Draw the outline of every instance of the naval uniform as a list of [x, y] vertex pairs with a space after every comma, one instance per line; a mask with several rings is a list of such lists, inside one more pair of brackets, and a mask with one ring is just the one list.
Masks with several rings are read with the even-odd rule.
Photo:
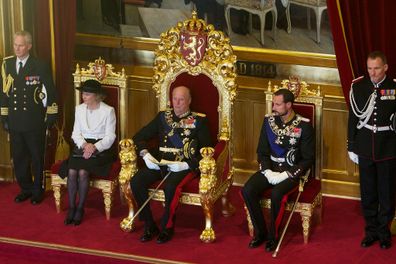
[[386, 77], [380, 82], [376, 84], [372, 83], [370, 78], [361, 76], [353, 81], [350, 92], [350, 97], [351, 105], [349, 110], [348, 135], [348, 151], [353, 152], [359, 156], [359, 165], [361, 198], [362, 208], [366, 223], [365, 230], [366, 236], [382, 239], [390, 239], [391, 234], [388, 226], [394, 217], [395, 207], [395, 182], [396, 160], [396, 135], [394, 129], [391, 125], [392, 121], [392, 117], [396, 111], [396, 81]]
[[[315, 141], [313, 129], [308, 119], [302, 117], [292, 112], [291, 117], [284, 123], [280, 116], [268, 115], [264, 118], [257, 149], [258, 161], [260, 165], [260, 170], [253, 174], [245, 184], [241, 192], [250, 214], [256, 237], [271, 240], [277, 240], [277, 233], [283, 214], [280, 207], [282, 197], [297, 187], [299, 183], [299, 177], [304, 175], [306, 171], [312, 167], [315, 155], [314, 149]], [[263, 214], [260, 203], [264, 191], [271, 188], [271, 220], [269, 232], [267, 230]], [[275, 185], [270, 184], [264, 174], [264, 170], [271, 170], [275, 172], [288, 172], [289, 178]]]
[[[46, 128], [52, 126], [56, 121], [58, 110], [58, 106], [56, 100], [56, 90], [52, 79], [51, 72], [45, 63], [30, 55], [27, 59], [24, 65], [17, 65], [17, 58], [14, 56], [3, 59], [1, 82], [1, 119], [4, 125], [8, 127], [10, 137], [11, 153], [14, 164], [15, 175], [20, 186], [22, 193], [31, 194], [35, 197], [40, 197], [43, 192], [42, 184], [44, 165], [45, 141], [45, 132]], [[33, 182], [31, 172], [33, 172], [34, 178]], [[17, 66], [20, 67], [17, 73]]]
[[[189, 169], [177, 172], [172, 172], [164, 183], [165, 203], [164, 213], [161, 220], [161, 225], [162, 229], [169, 228], [173, 228], [174, 222], [174, 215], [181, 193], [182, 186], [198, 175], [200, 155], [199, 150], [203, 147], [211, 146], [210, 133], [205, 115], [193, 112], [189, 112], [178, 118], [172, 109], [167, 110], [159, 112], [155, 118], [147, 125], [140, 130], [133, 138], [139, 154], [141, 150], [148, 149], [153, 156], [159, 161], [162, 159], [173, 161], [187, 162]], [[136, 174], [131, 178], [131, 188], [135, 199], [139, 207], [148, 199], [148, 188], [155, 182], [162, 179], [167, 173], [167, 166], [160, 166], [160, 170], [154, 170], [146, 168], [140, 168]], [[149, 227], [155, 225], [149, 204], [147, 204], [141, 212], [139, 216], [142, 221]], [[149, 141], [153, 139], [159, 139], [159, 147], [152, 151], [149, 146]]]

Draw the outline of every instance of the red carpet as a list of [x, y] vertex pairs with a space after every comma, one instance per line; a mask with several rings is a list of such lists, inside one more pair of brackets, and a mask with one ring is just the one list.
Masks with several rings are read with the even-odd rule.
[[[14, 203], [13, 199], [19, 190], [17, 184], [0, 183], [0, 198], [1, 202], [0, 217], [0, 263], [63, 263], [62, 260], [69, 259], [68, 263], [114, 263], [153, 262], [234, 263], [254, 263], [258, 262], [273, 263], [395, 263], [396, 257], [396, 244], [390, 250], [381, 250], [377, 244], [367, 249], [360, 248], [360, 244], [363, 234], [363, 221], [360, 211], [360, 202], [333, 198], [324, 198], [324, 217], [321, 226], [314, 225], [309, 244], [304, 246], [299, 215], [294, 216], [280, 252], [275, 260], [270, 254], [265, 252], [263, 247], [252, 249], [247, 248], [250, 238], [247, 231], [247, 224], [236, 186], [232, 190], [232, 200], [237, 209], [236, 215], [226, 219], [217, 213], [214, 224], [217, 240], [212, 244], [201, 243], [199, 239], [204, 223], [201, 208], [183, 205], [179, 207], [177, 214], [175, 236], [168, 244], [159, 245], [154, 242], [142, 243], [138, 241], [142, 231], [142, 223], [138, 222], [137, 231], [130, 233], [121, 232], [118, 224], [127, 212], [126, 206], [121, 205], [118, 198], [110, 221], [106, 221], [102, 204], [103, 200], [100, 192], [91, 190], [86, 206], [86, 216], [81, 226], [64, 226], [63, 221], [66, 213], [56, 214], [52, 192], [48, 192], [45, 200], [38, 206], [31, 205], [29, 201], [19, 204]], [[162, 210], [160, 203], [153, 203], [154, 214], [158, 220]]]

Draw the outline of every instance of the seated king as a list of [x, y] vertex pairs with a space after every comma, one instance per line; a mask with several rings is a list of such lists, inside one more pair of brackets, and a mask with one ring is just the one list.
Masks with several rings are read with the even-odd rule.
[[[131, 178], [131, 189], [138, 206], [141, 207], [148, 198], [148, 190], [153, 183], [162, 180], [166, 177], [162, 186], [165, 194], [165, 204], [160, 226], [161, 230], [159, 229], [154, 220], [149, 203], [140, 210], [139, 219], [144, 222], [144, 232], [140, 239], [141, 242], [150, 241], [158, 235], [156, 242], [160, 244], [165, 243], [171, 239], [174, 233], [175, 213], [181, 193], [181, 186], [186, 183], [198, 175], [198, 168], [201, 157], [199, 151], [201, 148], [211, 146], [210, 134], [205, 114], [191, 112], [190, 107], [192, 98], [189, 88], [182, 86], [178, 86], [173, 89], [171, 99], [173, 108], [158, 112], [155, 118], [139, 131], [133, 138], [139, 154], [144, 160], [146, 167], [140, 168], [136, 174]], [[154, 139], [159, 139], [158, 148], [149, 150], [149, 142]]]

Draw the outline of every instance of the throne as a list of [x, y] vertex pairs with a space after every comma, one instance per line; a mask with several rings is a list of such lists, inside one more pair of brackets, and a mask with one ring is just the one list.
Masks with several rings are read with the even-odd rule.
[[[218, 200], [222, 200], [222, 214], [227, 217], [233, 213], [233, 208], [227, 198], [227, 193], [233, 181], [231, 132], [232, 124], [232, 105], [236, 95], [236, 59], [229, 41], [222, 32], [214, 30], [213, 25], [207, 25], [204, 20], [198, 19], [195, 11], [193, 11], [192, 18], [179, 23], [174, 27], [161, 34], [159, 45], [155, 51], [153, 87], [157, 97], [159, 110], [164, 110], [168, 108], [172, 89], [180, 85], [184, 85], [190, 88], [192, 97], [191, 110], [202, 113], [207, 115], [212, 140], [215, 144], [215, 148], [204, 148], [200, 150], [203, 158], [200, 162], [200, 177], [196, 177], [182, 186], [179, 199], [180, 203], [203, 207], [205, 219], [205, 227], [200, 236], [201, 241], [208, 243], [216, 239], [212, 224], [214, 205]], [[137, 161], [134, 144], [131, 139], [125, 139], [120, 142], [121, 149], [120, 158], [122, 166], [119, 181], [129, 208], [129, 215], [120, 222], [121, 229], [125, 231], [131, 231], [135, 228], [134, 221], [136, 206], [130, 187], [130, 180], [137, 170]], [[152, 200], [164, 202], [164, 191], [160, 188], [154, 195]], [[157, 182], [149, 191], [149, 195], [153, 194]]]
[[[77, 63], [74, 75], [74, 88], [80, 87], [83, 82], [91, 79], [95, 79], [99, 81], [106, 92], [106, 97], [104, 102], [111, 106], [115, 109], [117, 121], [116, 128], [116, 139], [113, 147], [117, 147], [118, 141], [121, 138], [125, 137], [125, 133], [127, 125], [126, 113], [127, 99], [127, 92], [126, 88], [127, 84], [127, 79], [124, 68], [121, 72], [115, 72], [114, 67], [110, 64], [106, 64], [104, 60], [99, 57], [95, 62], [90, 62], [88, 65], [88, 69], [82, 68]], [[104, 201], [106, 220], [110, 219], [113, 198], [113, 194], [118, 184], [118, 177], [121, 166], [119, 159], [112, 164], [112, 167], [110, 173], [107, 177], [101, 177], [90, 174], [90, 186], [102, 190]], [[58, 174], [62, 161], [57, 161], [51, 168], [51, 184], [54, 194], [56, 209], [57, 213], [60, 213], [62, 206], [62, 186], [67, 186], [67, 180], [60, 177]], [[81, 92], [75, 88], [75, 105], [79, 105], [81, 102]]]
[[[314, 167], [305, 174], [300, 180], [300, 184], [294, 190], [283, 196], [282, 200], [281, 209], [276, 224], [278, 227], [284, 211], [291, 211], [295, 202], [299, 192], [301, 193], [294, 212], [300, 213], [302, 224], [304, 243], [308, 243], [309, 233], [310, 235], [311, 219], [316, 212], [319, 224], [321, 222], [322, 212], [321, 172], [322, 142], [321, 130], [322, 126], [322, 109], [323, 97], [321, 96], [320, 87], [316, 89], [308, 89], [309, 85], [305, 82], [300, 80], [297, 76], [292, 76], [287, 80], [281, 82], [281, 88], [286, 88], [293, 92], [295, 99], [293, 106], [294, 111], [304, 117], [309, 119], [315, 131], [315, 151], [316, 155]], [[274, 85], [269, 82], [267, 91], [265, 91], [266, 97], [266, 113], [272, 113], [272, 105], [273, 93], [280, 88]], [[262, 208], [271, 209], [271, 189], [264, 192], [263, 197], [260, 202]], [[245, 205], [247, 215], [249, 234], [253, 236], [253, 226], [247, 209]]]

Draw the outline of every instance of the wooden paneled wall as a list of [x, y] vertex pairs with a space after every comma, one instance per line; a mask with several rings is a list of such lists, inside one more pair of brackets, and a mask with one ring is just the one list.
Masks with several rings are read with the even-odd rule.
[[[325, 194], [338, 196], [359, 197], [359, 180], [356, 166], [349, 160], [346, 149], [347, 126], [348, 112], [346, 104], [339, 86], [320, 85], [324, 97], [323, 116], [323, 126], [322, 130], [323, 142], [322, 161], [322, 187]], [[267, 88], [268, 80], [274, 85], [279, 85], [281, 80], [273, 80], [251, 77], [238, 77], [239, 88], [237, 97], [234, 103], [234, 118], [232, 127], [234, 151], [235, 185], [242, 185], [258, 167], [256, 160], [256, 149], [260, 131], [266, 108], [264, 92]], [[132, 135], [155, 116], [157, 109], [157, 101], [154, 93], [151, 89], [151, 70], [137, 67], [126, 70], [134, 73], [129, 78], [128, 84], [129, 88], [129, 123], [127, 135]], [[312, 87], [319, 84], [309, 83]]]

